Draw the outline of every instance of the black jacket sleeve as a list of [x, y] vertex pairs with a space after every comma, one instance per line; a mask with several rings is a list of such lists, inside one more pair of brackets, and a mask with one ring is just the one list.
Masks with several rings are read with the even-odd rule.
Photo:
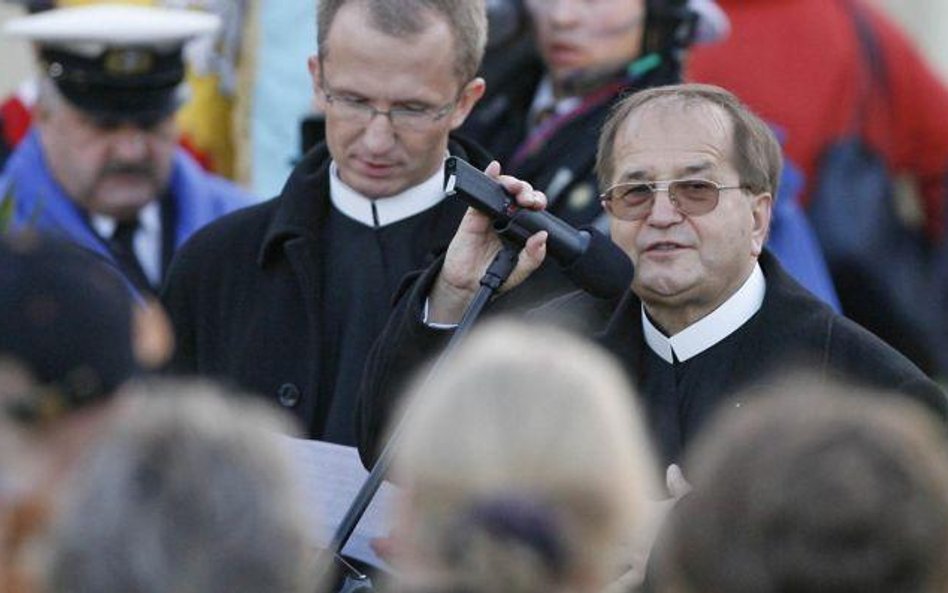
[[396, 305], [379, 337], [375, 342], [367, 358], [358, 396], [356, 417], [359, 454], [366, 468], [371, 467], [381, 450], [395, 409], [411, 379], [445, 346], [453, 333], [449, 330], [430, 328], [422, 322], [424, 303], [444, 261], [442, 257], [417, 276], [414, 282], [406, 283], [406, 288], [398, 298]]

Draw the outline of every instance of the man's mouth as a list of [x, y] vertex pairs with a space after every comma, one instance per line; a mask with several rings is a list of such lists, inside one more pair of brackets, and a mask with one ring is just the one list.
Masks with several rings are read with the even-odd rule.
[[360, 160], [361, 169], [367, 174], [371, 176], [381, 176], [387, 174], [395, 168], [395, 164], [388, 162], [380, 162]]
[[666, 241], [658, 242], [650, 244], [646, 247], [645, 252], [658, 253], [671, 252], [676, 250], [685, 248], [685, 246], [676, 242]]
[[111, 178], [139, 178], [149, 180], [155, 179], [154, 170], [148, 166], [124, 165], [108, 165], [100, 172], [100, 179]]

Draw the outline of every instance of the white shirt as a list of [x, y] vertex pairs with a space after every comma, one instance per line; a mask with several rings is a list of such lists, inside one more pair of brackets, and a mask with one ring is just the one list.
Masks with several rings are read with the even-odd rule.
[[[162, 265], [162, 230], [160, 210], [160, 204], [156, 201], [151, 201], [138, 212], [138, 226], [132, 241], [134, 253], [149, 282], [154, 286], [158, 286], [161, 281]], [[108, 240], [112, 237], [118, 224], [114, 218], [98, 214], [91, 214], [90, 222], [96, 232], [102, 237]]]
[[344, 183], [339, 176], [337, 165], [333, 161], [330, 165], [330, 198], [334, 207], [348, 217], [364, 225], [375, 228], [393, 224], [422, 212], [436, 205], [445, 198], [443, 170], [439, 169], [430, 177], [421, 183], [393, 196], [375, 199], [367, 198]]
[[645, 312], [644, 304], [641, 312], [645, 341], [652, 350], [668, 363], [673, 363], [675, 359], [682, 362], [694, 357], [715, 345], [740, 328], [761, 308], [766, 290], [766, 282], [759, 264], [755, 264], [754, 270], [741, 287], [729, 298], [712, 312], [673, 336], [667, 337], [651, 322]]

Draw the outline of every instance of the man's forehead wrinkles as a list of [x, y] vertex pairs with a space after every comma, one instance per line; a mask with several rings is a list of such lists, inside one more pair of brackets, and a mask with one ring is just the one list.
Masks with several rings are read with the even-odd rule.
[[[715, 168], [716, 163], [709, 159], [703, 159], [689, 162], [685, 161], [681, 164], [675, 164], [672, 166], [673, 176], [678, 177], [706, 173]], [[620, 165], [619, 181], [634, 180], [648, 180], [653, 178], [657, 175], [656, 171], [657, 167], [650, 167], [635, 165], [624, 167]]]

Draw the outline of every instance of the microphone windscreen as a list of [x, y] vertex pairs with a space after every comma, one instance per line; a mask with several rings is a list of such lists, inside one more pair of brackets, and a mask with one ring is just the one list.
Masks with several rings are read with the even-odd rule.
[[584, 227], [582, 231], [590, 234], [590, 241], [586, 250], [570, 266], [562, 268], [566, 275], [582, 289], [599, 298], [618, 298], [630, 287], [634, 273], [632, 263], [627, 254], [608, 237], [593, 227]]

